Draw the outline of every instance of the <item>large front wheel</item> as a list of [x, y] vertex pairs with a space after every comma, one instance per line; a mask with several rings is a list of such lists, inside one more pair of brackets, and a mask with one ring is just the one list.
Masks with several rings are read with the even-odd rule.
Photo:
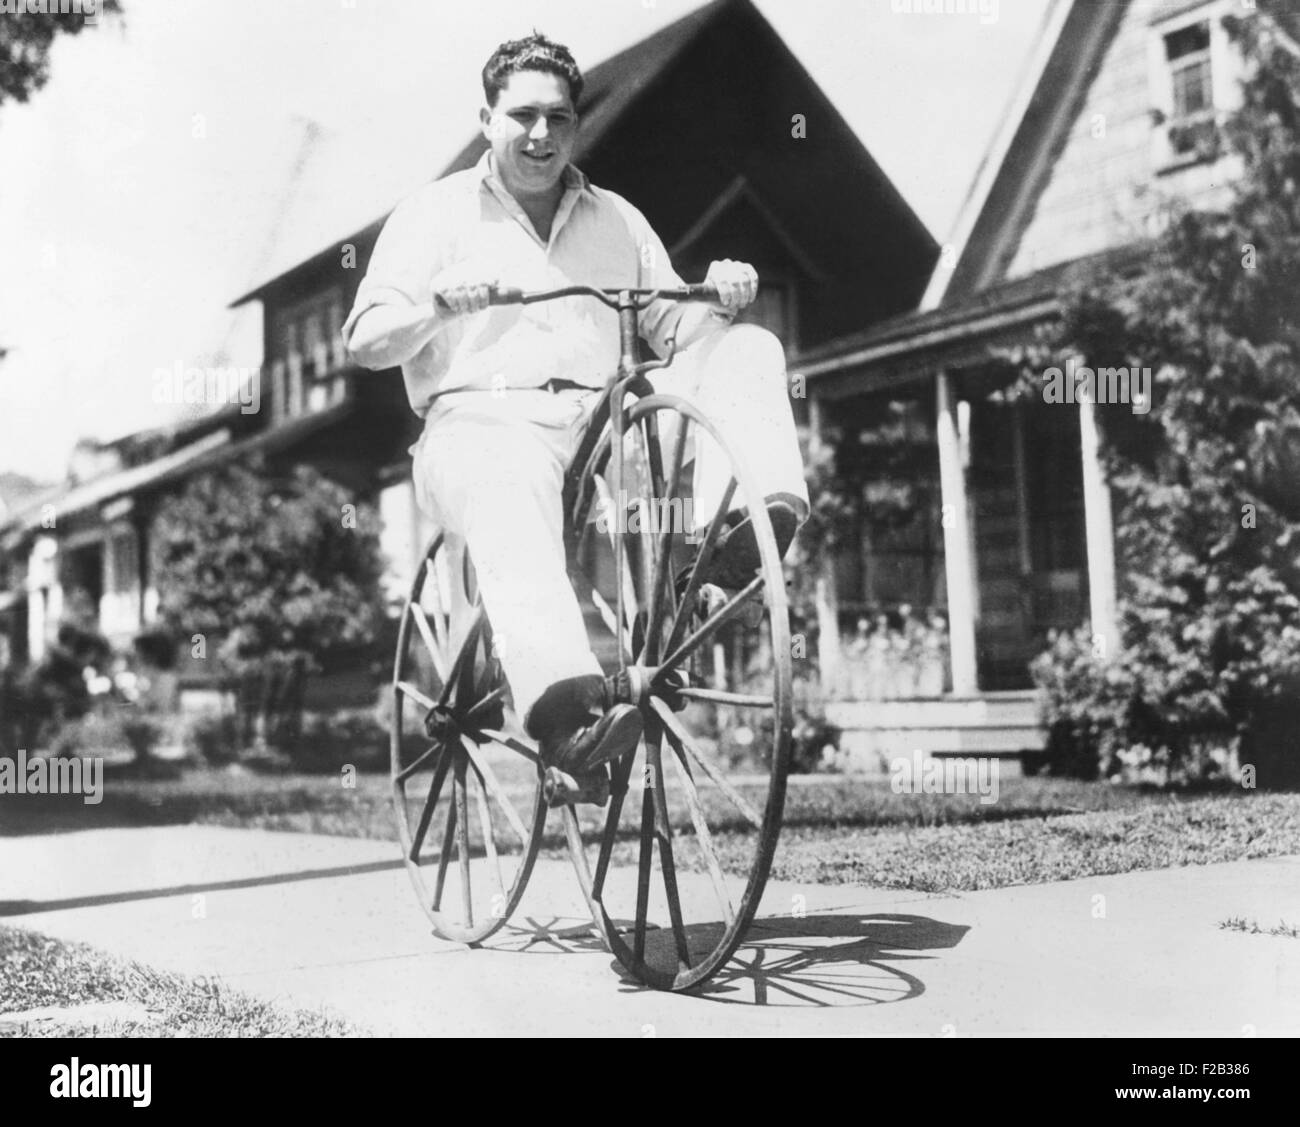
[[[757, 911], [777, 843], [791, 749], [791, 655], [786, 588], [774, 532], [751, 473], [700, 410], [679, 397], [651, 395], [626, 407], [622, 466], [615, 467], [608, 429], [581, 473], [569, 513], [575, 587], [602, 628], [606, 664], [622, 669], [621, 688], [643, 713], [646, 736], [637, 754], [616, 766], [608, 807], [569, 807], [563, 812], [570, 851], [595, 921], [611, 951], [635, 978], [658, 989], [685, 990], [698, 986], [724, 967]], [[726, 528], [752, 517], [760, 564], [739, 588], [706, 583]]]

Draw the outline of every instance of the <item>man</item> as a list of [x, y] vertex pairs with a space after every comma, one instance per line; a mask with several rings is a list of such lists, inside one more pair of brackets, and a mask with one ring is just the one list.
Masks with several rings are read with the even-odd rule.
[[[612, 288], [681, 286], [660, 240], [637, 209], [619, 196], [591, 185], [569, 161], [577, 139], [581, 75], [568, 49], [536, 34], [501, 45], [484, 66], [481, 124], [491, 148], [476, 167], [427, 185], [396, 207], [381, 233], [343, 334], [353, 357], [372, 370], [401, 365], [410, 404], [426, 423], [412, 454], [417, 500], [449, 534], [465, 540], [519, 716], [547, 762], [584, 779], [606, 771], [605, 764], [634, 750], [641, 735], [641, 715], [631, 704], [614, 704], [588, 642], [581, 610], [568, 581], [562, 537], [561, 482], [618, 352], [617, 315], [593, 299], [573, 298], [527, 306], [488, 306], [493, 285], [532, 290], [580, 284]], [[692, 398], [738, 447], [757, 473], [782, 552], [809, 511], [779, 342], [763, 329], [729, 323], [756, 296], [758, 280], [753, 267], [725, 259], [707, 271], [719, 294], [716, 305], [655, 302], [641, 314], [640, 333], [660, 356], [670, 335], [684, 351], [655, 382], [659, 389]], [[726, 533], [707, 578], [721, 587], [742, 587], [758, 566], [755, 538], [746, 521]], [[701, 452], [696, 452], [696, 511], [711, 516], [722, 492], [704, 509]]]

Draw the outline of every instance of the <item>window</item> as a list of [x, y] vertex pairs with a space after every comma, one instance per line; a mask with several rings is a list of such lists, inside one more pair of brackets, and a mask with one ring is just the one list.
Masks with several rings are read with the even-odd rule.
[[1184, 122], [1213, 109], [1213, 95], [1210, 30], [1208, 20], [1187, 26], [1165, 36], [1165, 54], [1171, 70], [1173, 94], [1173, 123]]
[[337, 290], [330, 290], [273, 315], [271, 341], [275, 418], [323, 409], [342, 400], [346, 394], [346, 379], [341, 370], [346, 366], [346, 354], [341, 341], [342, 312], [341, 297]]
[[1224, 19], [1238, 10], [1232, 0], [1217, 0], [1213, 3], [1185, 4], [1182, 13], [1153, 21], [1148, 42], [1153, 119], [1158, 124], [1153, 136], [1154, 166], [1157, 174], [1171, 173], [1197, 164], [1216, 162], [1224, 155], [1220, 127], [1225, 117], [1239, 102], [1238, 81], [1244, 63], [1230, 41]]

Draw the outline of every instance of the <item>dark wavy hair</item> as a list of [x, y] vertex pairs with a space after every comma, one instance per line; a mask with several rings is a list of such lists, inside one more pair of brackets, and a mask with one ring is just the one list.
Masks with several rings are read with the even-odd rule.
[[567, 81], [572, 101], [576, 107], [583, 89], [582, 75], [570, 51], [566, 46], [556, 43], [535, 30], [529, 37], [503, 43], [497, 47], [484, 66], [482, 73], [483, 86], [488, 107], [494, 107], [503, 88], [514, 73], [527, 70], [540, 71], [551, 73]]

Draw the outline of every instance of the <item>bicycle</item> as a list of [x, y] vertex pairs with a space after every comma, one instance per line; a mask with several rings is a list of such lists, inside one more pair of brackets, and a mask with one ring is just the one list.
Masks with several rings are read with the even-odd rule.
[[[570, 579], [589, 620], [594, 650], [613, 647], [619, 687], [644, 715], [645, 732], [637, 751], [613, 766], [605, 806], [581, 805], [566, 778], [541, 762], [536, 748], [506, 726], [507, 688], [467, 551], [439, 532], [429, 542], [402, 612], [394, 667], [391, 754], [393, 799], [403, 853], [416, 894], [438, 937], [477, 946], [504, 925], [520, 901], [543, 841], [548, 812], [559, 809], [567, 848], [598, 936], [634, 979], [655, 988], [682, 992], [702, 985], [730, 959], [757, 911], [779, 834], [791, 748], [791, 652], [786, 588], [773, 530], [752, 476], [711, 421], [685, 398], [657, 393], [645, 373], [669, 367], [677, 351], [672, 339], [662, 360], [636, 362], [637, 314], [656, 298], [693, 302], [717, 298], [711, 285], [655, 289], [603, 289], [577, 285], [546, 291], [495, 290], [491, 304], [522, 304], [578, 296], [600, 299], [620, 316], [620, 355], [563, 483], [564, 538]], [[736, 509], [752, 518], [762, 564], [747, 587], [729, 594], [701, 583], [729, 513]], [[654, 512], [690, 514], [684, 470], [688, 445], [715, 441], [731, 475], [708, 525], [654, 520]], [[698, 904], [705, 883], [711, 891], [716, 908]], [[674, 438], [667, 460], [660, 440], [666, 431]], [[470, 806], [476, 807], [477, 835], [470, 827]], [[441, 828], [441, 848], [426, 848]], [[632, 854], [636, 867], [614, 864]]]

